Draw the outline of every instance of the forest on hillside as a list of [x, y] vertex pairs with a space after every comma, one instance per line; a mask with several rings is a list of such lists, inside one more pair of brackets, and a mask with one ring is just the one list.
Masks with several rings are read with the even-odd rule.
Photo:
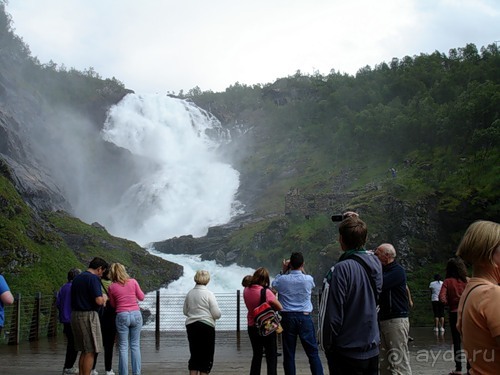
[[[395, 58], [390, 62], [360, 69], [354, 77], [333, 71], [328, 75], [305, 75], [300, 72], [265, 85], [246, 86], [237, 83], [221, 93], [203, 92], [196, 88], [183, 95], [213, 112], [229, 126], [239, 123], [255, 128], [258, 142], [241, 161], [244, 168], [267, 172], [270, 184], [283, 170], [296, 170], [289, 184], [313, 192], [329, 190], [336, 184], [330, 179], [345, 169], [355, 169], [358, 182], [367, 184], [386, 174], [389, 168], [405, 169], [406, 174], [399, 174], [404, 189], [400, 192], [405, 199], [417, 199], [428, 194], [440, 194], [446, 197], [442, 201], [442, 208], [453, 211], [465, 200], [469, 201], [488, 218], [497, 218], [499, 213], [500, 137], [500, 54], [496, 43], [478, 50], [475, 45], [469, 44], [462, 48], [453, 48], [446, 54], [439, 52], [410, 57]], [[349, 188], [355, 187], [356, 181], [351, 181]]]

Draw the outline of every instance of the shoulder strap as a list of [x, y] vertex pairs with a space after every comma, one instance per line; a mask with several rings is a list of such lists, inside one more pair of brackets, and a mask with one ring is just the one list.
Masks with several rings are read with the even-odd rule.
[[355, 255], [352, 255], [349, 257], [345, 259], [351, 259], [355, 261], [361, 265], [365, 271], [370, 282], [370, 283], [376, 303], [378, 304], [378, 295], [374, 279], [370, 276], [370, 271], [366, 262], [359, 257]]
[[105, 292], [107, 295], [108, 293], [108, 289], [104, 284], [102, 281], [102, 279], [100, 279], [100, 281], [102, 288]]
[[264, 287], [261, 290], [261, 295], [260, 304], [264, 303], [265, 301], [266, 303], [266, 289], [268, 288]]
[[464, 302], [462, 306], [462, 314], [463, 316], [463, 312], [464, 310], [465, 304], [469, 296], [473, 290], [480, 286], [486, 285], [488, 284], [478, 284], [471, 288], [467, 294], [464, 299]]

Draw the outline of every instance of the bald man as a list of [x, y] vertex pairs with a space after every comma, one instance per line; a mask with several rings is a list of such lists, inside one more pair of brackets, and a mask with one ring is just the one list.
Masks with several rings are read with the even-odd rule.
[[411, 371], [408, 346], [409, 330], [409, 304], [406, 273], [403, 267], [395, 261], [396, 255], [396, 251], [393, 245], [386, 243], [379, 245], [375, 250], [375, 254], [379, 259], [382, 265], [383, 277], [383, 284], [379, 302], [380, 306], [379, 316], [381, 345], [380, 348], [380, 375], [390, 374], [411, 375]]

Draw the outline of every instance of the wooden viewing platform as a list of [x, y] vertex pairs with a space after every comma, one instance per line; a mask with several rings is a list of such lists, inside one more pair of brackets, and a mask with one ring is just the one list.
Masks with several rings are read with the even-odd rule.
[[[40, 375], [61, 374], [64, 361], [66, 342], [61, 334], [54, 338], [43, 338], [35, 342], [23, 342], [18, 345], [0, 344], [0, 375]], [[187, 363], [189, 356], [189, 351], [186, 333], [181, 331], [176, 332], [162, 333], [160, 343], [157, 348], [154, 333], [143, 331], [141, 344], [142, 358], [142, 375], [165, 374], [171, 375], [188, 374]], [[422, 328], [411, 328], [411, 336], [415, 339], [410, 342], [411, 360], [413, 375], [439, 375], [448, 374], [454, 367], [451, 339], [451, 334], [448, 329], [443, 335], [437, 335], [428, 327]], [[246, 330], [239, 333], [235, 331], [216, 331], [216, 348], [214, 364], [211, 374], [242, 375], [249, 372], [252, 353], [251, 347]], [[298, 375], [310, 374], [308, 362], [300, 344], [298, 343], [296, 363]], [[101, 353], [96, 368], [100, 375], [104, 375], [103, 355]], [[118, 374], [118, 354], [115, 348], [113, 364], [114, 371]], [[282, 357], [278, 357], [278, 374], [283, 375], [282, 362]], [[326, 359], [322, 353], [322, 360], [326, 375], [328, 371]], [[263, 359], [262, 375], [266, 373], [265, 366], [265, 359]], [[281, 352], [281, 343], [277, 348]]]

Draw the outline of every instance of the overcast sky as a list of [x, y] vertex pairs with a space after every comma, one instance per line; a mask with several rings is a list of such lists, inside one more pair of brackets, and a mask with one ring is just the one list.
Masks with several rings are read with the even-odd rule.
[[500, 40], [500, 0], [215, 0], [9, 0], [5, 10], [12, 16], [15, 32], [28, 44], [33, 55], [43, 63], [51, 61], [81, 70], [91, 67], [104, 78], [115, 77], [137, 93], [158, 93], [186, 91], [198, 85], [203, 90], [221, 91], [237, 82], [244, 84], [270, 83], [279, 78], [294, 74], [298, 70], [312, 75], [316, 71], [326, 75], [332, 70], [353, 74], [366, 65], [372, 66], [398, 58], [437, 51], [448, 54], [449, 49], [462, 47], [473, 42], [479, 49]]

